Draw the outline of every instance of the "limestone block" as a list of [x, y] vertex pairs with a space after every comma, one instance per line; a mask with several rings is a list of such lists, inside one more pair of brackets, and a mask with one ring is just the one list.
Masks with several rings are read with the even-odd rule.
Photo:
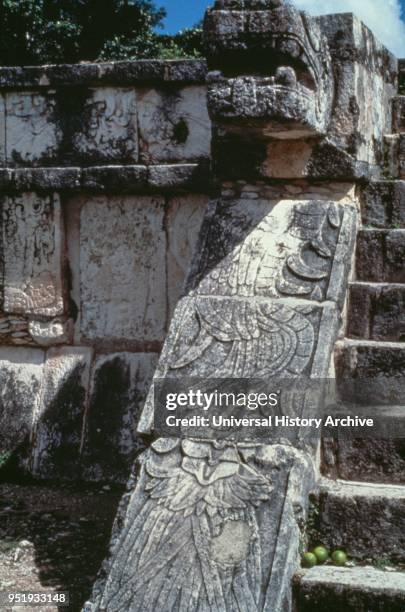
[[405, 289], [404, 285], [352, 283], [350, 291], [348, 318], [348, 333], [350, 337], [385, 341], [400, 342], [405, 340]]
[[[300, 612], [311, 612], [315, 610], [339, 610], [356, 611], [376, 610], [395, 612], [402, 612], [405, 604], [405, 575], [401, 572], [384, 572], [371, 566], [344, 568], [328, 566], [319, 566], [302, 573], [302, 580], [297, 587], [297, 598], [296, 603]], [[367, 516], [366, 521], [370, 525], [370, 520]]]
[[361, 281], [380, 282], [401, 283], [405, 282], [405, 269], [403, 264], [405, 256], [405, 230], [370, 230], [366, 229], [359, 232], [357, 243], [356, 264], [357, 278]]
[[44, 357], [44, 352], [39, 349], [32, 349], [20, 347], [0, 347], [0, 453], [16, 450], [18, 446], [25, 442], [31, 433], [35, 415], [38, 409], [41, 391]]
[[362, 195], [362, 216], [364, 225], [379, 228], [405, 228], [405, 181], [382, 181], [380, 182], [372, 182], [367, 186]]
[[190, 263], [196, 247], [199, 234], [208, 200], [207, 196], [199, 196], [187, 196], [174, 198], [169, 201], [167, 217], [168, 239], [167, 261], [168, 269], [168, 293], [170, 316], [172, 315], [176, 304], [182, 292], [184, 281], [187, 275]]
[[[323, 473], [332, 478], [337, 478], [348, 481], [393, 484], [405, 484], [405, 466], [404, 441], [399, 439], [347, 439], [341, 438], [337, 440], [324, 440], [323, 465]], [[404, 430], [405, 424], [405, 418], [403, 406], [395, 409], [397, 416], [401, 415], [402, 425], [401, 429]], [[390, 406], [387, 410], [387, 418], [392, 418], [393, 410]], [[379, 420], [383, 409], [379, 406], [378, 411]]]
[[188, 287], [203, 295], [211, 294], [228, 296], [299, 297], [320, 302], [326, 300], [342, 300], [341, 284], [334, 260], [344, 267], [349, 263], [347, 255], [353, 235], [355, 212], [351, 206], [344, 207], [336, 202], [317, 200], [289, 200], [245, 199], [242, 194], [240, 199], [218, 202], [213, 213], [208, 215], [203, 230], [205, 236], [190, 276]]
[[36, 417], [34, 443], [32, 450], [32, 471], [34, 476], [46, 479], [78, 479], [80, 475], [80, 451], [84, 413], [86, 408], [92, 350], [88, 348], [73, 347], [51, 348], [47, 353], [43, 378], [43, 390], [40, 407]]
[[381, 551], [389, 559], [400, 562], [405, 560], [405, 533], [404, 528], [405, 494], [404, 487], [391, 485], [380, 486], [364, 483], [346, 483], [342, 481], [327, 481], [321, 486], [318, 498], [317, 541], [326, 542], [331, 549], [343, 548], [349, 555], [359, 559], [375, 558]]
[[57, 318], [49, 321], [31, 320], [30, 319], [28, 327], [29, 333], [32, 339], [37, 345], [44, 346], [49, 346], [67, 343], [71, 341], [73, 329], [72, 320], [65, 321]]
[[54, 317], [64, 312], [62, 271], [63, 259], [63, 234], [61, 204], [58, 195], [41, 195], [31, 192], [4, 199], [2, 212], [3, 218], [4, 269], [4, 309], [6, 313], [30, 314]]
[[62, 139], [62, 133], [56, 117], [56, 101], [54, 93], [22, 92], [11, 92], [6, 94], [6, 119], [7, 165], [34, 165], [38, 166], [55, 162]]
[[364, 340], [354, 340], [350, 339], [336, 344], [335, 361], [339, 394], [342, 400], [352, 404], [369, 407], [382, 405], [387, 406], [397, 405], [404, 406], [404, 378], [405, 346], [404, 342], [387, 342]]
[[158, 356], [153, 354], [115, 353], [100, 356], [96, 359], [93, 370], [82, 457], [83, 472], [82, 476], [85, 480], [127, 482], [136, 453], [145, 448], [143, 443], [136, 431], [139, 415], [152, 379]]
[[399, 133], [401, 132], [405, 132], [405, 96], [397, 96], [393, 101], [393, 127], [394, 131]]
[[80, 277], [81, 333], [84, 338], [91, 340], [130, 342], [145, 342], [162, 341], [165, 335], [166, 315], [166, 237], [163, 225], [164, 213], [164, 200], [159, 197], [101, 197], [85, 200], [82, 207], [80, 222]]
[[77, 164], [77, 159], [93, 163], [109, 161], [135, 163], [138, 158], [138, 141], [137, 130], [136, 97], [135, 91], [131, 89], [115, 88], [98, 88], [89, 91], [88, 96], [83, 103], [83, 107], [80, 119], [80, 128], [73, 134], [72, 139], [73, 156]]
[[191, 161], [210, 157], [211, 124], [208, 115], [206, 99], [206, 91], [204, 87], [193, 86], [181, 89], [165, 90], [149, 89], [138, 93], [138, 108], [141, 161], [148, 163], [179, 161]]
[[328, 135], [331, 141], [339, 147], [344, 149], [356, 159], [371, 164], [380, 164], [382, 160], [384, 135], [392, 131], [392, 99], [396, 94], [396, 77], [397, 65], [396, 58], [378, 41], [370, 30], [353, 14], [346, 14], [326, 15], [318, 18], [322, 30], [327, 37], [332, 57], [335, 81], [334, 104]]
[[4, 96], [0, 94], [0, 165], [5, 165], [6, 157], [6, 133], [5, 112], [5, 103]]

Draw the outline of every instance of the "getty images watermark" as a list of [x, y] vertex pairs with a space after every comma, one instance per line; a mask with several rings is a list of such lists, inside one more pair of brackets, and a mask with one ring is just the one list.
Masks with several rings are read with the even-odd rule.
[[[405, 385], [400, 385], [380, 392], [374, 388], [370, 397], [370, 381], [357, 381], [354, 387], [351, 380], [341, 384], [337, 389], [335, 380], [281, 379], [207, 379], [185, 378], [179, 379], [168, 378], [154, 381], [154, 429], [157, 434], [164, 437], [188, 437], [222, 439], [241, 441], [257, 440], [264, 441], [280, 438], [307, 440], [319, 438], [320, 432], [329, 437], [345, 436], [354, 437], [398, 438], [405, 437], [404, 421], [399, 409], [396, 415], [392, 407], [393, 393], [403, 398], [402, 389]], [[389, 397], [391, 403], [384, 401]]]

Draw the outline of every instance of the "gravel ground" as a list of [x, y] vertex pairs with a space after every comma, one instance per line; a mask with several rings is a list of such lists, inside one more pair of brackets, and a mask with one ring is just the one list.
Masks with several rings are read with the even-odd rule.
[[18, 611], [54, 612], [59, 609], [71, 612], [78, 612], [90, 594], [96, 575], [106, 554], [112, 526], [118, 503], [123, 492], [123, 487], [60, 485], [0, 483], [0, 591], [19, 591], [44, 592], [69, 591], [70, 607], [1, 607], [1, 612]]

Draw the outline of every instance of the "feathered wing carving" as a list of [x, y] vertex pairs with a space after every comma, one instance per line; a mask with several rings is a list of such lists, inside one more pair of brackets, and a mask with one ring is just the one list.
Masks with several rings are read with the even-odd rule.
[[174, 610], [194, 612], [257, 611], [260, 605], [261, 545], [255, 508], [270, 497], [271, 487], [268, 479], [243, 461], [236, 447], [229, 443], [164, 440], [160, 439], [145, 454], [141, 477], [134, 495], [142, 500], [127, 519], [120, 540], [116, 545], [114, 558], [100, 608], [108, 611], [145, 612], [159, 610]]
[[[204, 359], [204, 355], [216, 340], [230, 346], [225, 360], [218, 368], [218, 364], [213, 365], [211, 375], [218, 377], [266, 377], [283, 371], [283, 375], [301, 373], [311, 358], [314, 342], [314, 332], [313, 327], [304, 310], [297, 310], [277, 302], [223, 299], [219, 302], [198, 296], [194, 301], [195, 316], [198, 322], [199, 331], [195, 340], [180, 353], [170, 364], [170, 369], [180, 369], [199, 359]], [[183, 346], [182, 337], [179, 345]]]
[[[185, 612], [257, 612], [263, 609], [263, 584], [268, 578], [258, 522], [265, 512], [259, 507], [270, 498], [271, 486], [269, 478], [245, 460], [244, 446], [227, 441], [166, 440], [160, 439], [142, 456], [141, 470], [114, 553], [100, 608], [109, 612], [151, 612], [157, 610]], [[174, 377], [199, 375], [214, 378], [267, 378], [271, 376], [295, 377], [303, 373], [310, 362], [315, 344], [314, 305], [274, 299], [283, 295], [311, 295], [313, 299], [322, 299], [331, 263], [333, 240], [328, 239], [329, 228], [337, 228], [340, 223], [339, 210], [332, 206], [313, 211], [311, 207], [297, 204], [278, 227], [276, 217], [268, 218], [226, 257], [226, 263], [211, 271], [199, 287], [183, 302], [164, 363], [165, 375]], [[268, 249], [269, 235], [276, 248]]]

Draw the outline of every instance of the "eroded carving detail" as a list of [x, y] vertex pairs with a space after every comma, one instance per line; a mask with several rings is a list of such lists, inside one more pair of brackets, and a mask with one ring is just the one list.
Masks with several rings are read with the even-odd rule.
[[[314, 342], [314, 328], [308, 315], [312, 312], [312, 308], [296, 309], [267, 300], [265, 301], [197, 298], [186, 305], [181, 327], [187, 331], [187, 335], [178, 334], [173, 346], [173, 352], [169, 360], [169, 370], [181, 370], [181, 375], [192, 376], [195, 371], [190, 365], [198, 359], [197, 375], [225, 378], [258, 378], [272, 376], [282, 372], [285, 377], [301, 373], [307, 365], [313, 352]], [[194, 335], [193, 330], [199, 331]]]
[[73, 135], [73, 147], [76, 152], [91, 159], [98, 160], [126, 160], [137, 161], [138, 157], [137, 142], [137, 125], [135, 92], [117, 89], [95, 89], [85, 105], [81, 131]]
[[3, 205], [4, 274], [4, 310], [9, 313], [32, 314], [48, 316], [55, 316], [63, 313], [61, 256], [62, 249], [60, 205], [58, 196], [40, 196], [34, 193], [13, 197], [7, 197]]
[[[242, 450], [229, 443], [208, 443], [159, 439], [153, 444], [144, 461], [141, 478], [143, 492], [135, 522], [126, 525], [116, 547], [117, 551], [114, 568], [110, 575], [100, 609], [138, 611], [163, 609], [168, 610], [230, 610], [243, 609], [253, 612], [259, 609], [261, 590], [258, 578], [261, 574], [261, 538], [256, 511], [270, 497], [271, 482], [244, 458]], [[235, 546], [229, 549], [228, 533], [232, 536]]]
[[52, 94], [42, 95], [38, 93], [24, 93], [20, 92], [7, 94], [6, 99], [6, 124], [7, 136], [6, 151], [8, 163], [36, 165], [50, 162], [56, 157], [62, 137], [61, 131], [57, 125], [55, 109], [56, 109], [56, 100]]
[[333, 202], [310, 201], [304, 202], [282, 201], [277, 204], [267, 201], [246, 201], [241, 200], [226, 204], [218, 203], [217, 212], [211, 222], [210, 231], [212, 239], [206, 246], [201, 258], [201, 264], [193, 286], [199, 294], [281, 297], [285, 295], [304, 297], [321, 302], [326, 296], [334, 254], [339, 237], [343, 215], [341, 206]]
[[221, 124], [239, 124], [239, 128], [247, 123], [251, 127], [260, 127], [263, 134], [281, 138], [295, 138], [313, 134], [325, 134], [330, 118], [333, 90], [332, 64], [327, 43], [316, 20], [288, 5], [268, 3], [259, 10], [252, 3], [239, 5], [226, 12], [218, 1], [213, 8], [207, 12], [205, 25], [211, 65], [216, 69], [210, 74], [209, 105], [213, 119]]

